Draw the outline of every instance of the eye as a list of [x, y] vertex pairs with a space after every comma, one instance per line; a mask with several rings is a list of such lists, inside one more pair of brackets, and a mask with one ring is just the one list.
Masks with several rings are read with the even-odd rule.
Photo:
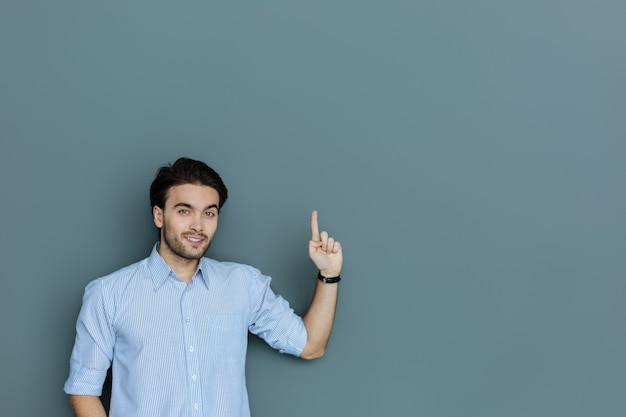
[[178, 211], [180, 212], [178, 213], [183, 214], [189, 214], [189, 210], [186, 209], [182, 209]]
[[206, 212], [206, 216], [209, 217], [214, 217], [215, 215], [215, 213], [211, 211], [207, 211], [209, 212]]

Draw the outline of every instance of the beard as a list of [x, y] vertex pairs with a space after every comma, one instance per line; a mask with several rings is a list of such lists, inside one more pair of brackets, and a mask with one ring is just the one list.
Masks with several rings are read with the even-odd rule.
[[[211, 245], [211, 240], [205, 234], [191, 233], [184, 233], [179, 236], [174, 232], [170, 232], [164, 223], [162, 227], [163, 242], [169, 249], [174, 254], [184, 259], [191, 260], [197, 260], [202, 258]], [[189, 235], [198, 236], [205, 240], [205, 244], [203, 246], [195, 248], [189, 248], [185, 246], [186, 236]]]

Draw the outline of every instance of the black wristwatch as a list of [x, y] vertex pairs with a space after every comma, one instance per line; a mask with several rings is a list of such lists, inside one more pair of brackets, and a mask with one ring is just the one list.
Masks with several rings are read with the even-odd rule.
[[326, 283], [337, 283], [341, 280], [341, 276], [340, 275], [333, 277], [325, 277], [321, 275], [321, 271], [319, 272], [318, 273], [318, 279], [323, 282]]

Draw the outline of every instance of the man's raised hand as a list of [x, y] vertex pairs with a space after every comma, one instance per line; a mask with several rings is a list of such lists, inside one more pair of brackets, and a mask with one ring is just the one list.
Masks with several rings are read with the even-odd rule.
[[343, 260], [342, 248], [340, 242], [329, 236], [326, 231], [319, 232], [318, 219], [318, 214], [316, 210], [313, 210], [311, 216], [311, 225], [312, 237], [309, 243], [309, 256], [320, 271], [321, 275], [325, 277], [332, 277], [339, 276], [341, 271]]

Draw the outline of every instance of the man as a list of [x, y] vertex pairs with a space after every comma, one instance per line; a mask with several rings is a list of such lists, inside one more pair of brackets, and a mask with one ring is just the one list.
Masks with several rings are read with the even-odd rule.
[[316, 210], [311, 215], [312, 236], [308, 247], [310, 257], [319, 270], [318, 279], [311, 306], [302, 318], [296, 315], [285, 300], [271, 291], [269, 278], [250, 266], [214, 260], [204, 257], [217, 228], [220, 211], [227, 198], [227, 190], [220, 176], [203, 162], [181, 157], [173, 165], [160, 168], [150, 188], [150, 194], [154, 223], [160, 230], [160, 239], [148, 258], [92, 282], [86, 287], [83, 303], [77, 322], [77, 335], [71, 358], [70, 374], [64, 386], [76, 417], [106, 417], [105, 409], [99, 398], [108, 368], [112, 365], [112, 383], [110, 417], [246, 417], [250, 415], [245, 379], [245, 361], [248, 332], [256, 334], [277, 350], [306, 359], [316, 359], [324, 354], [333, 324], [343, 257], [341, 245], [325, 232], [319, 233]]

